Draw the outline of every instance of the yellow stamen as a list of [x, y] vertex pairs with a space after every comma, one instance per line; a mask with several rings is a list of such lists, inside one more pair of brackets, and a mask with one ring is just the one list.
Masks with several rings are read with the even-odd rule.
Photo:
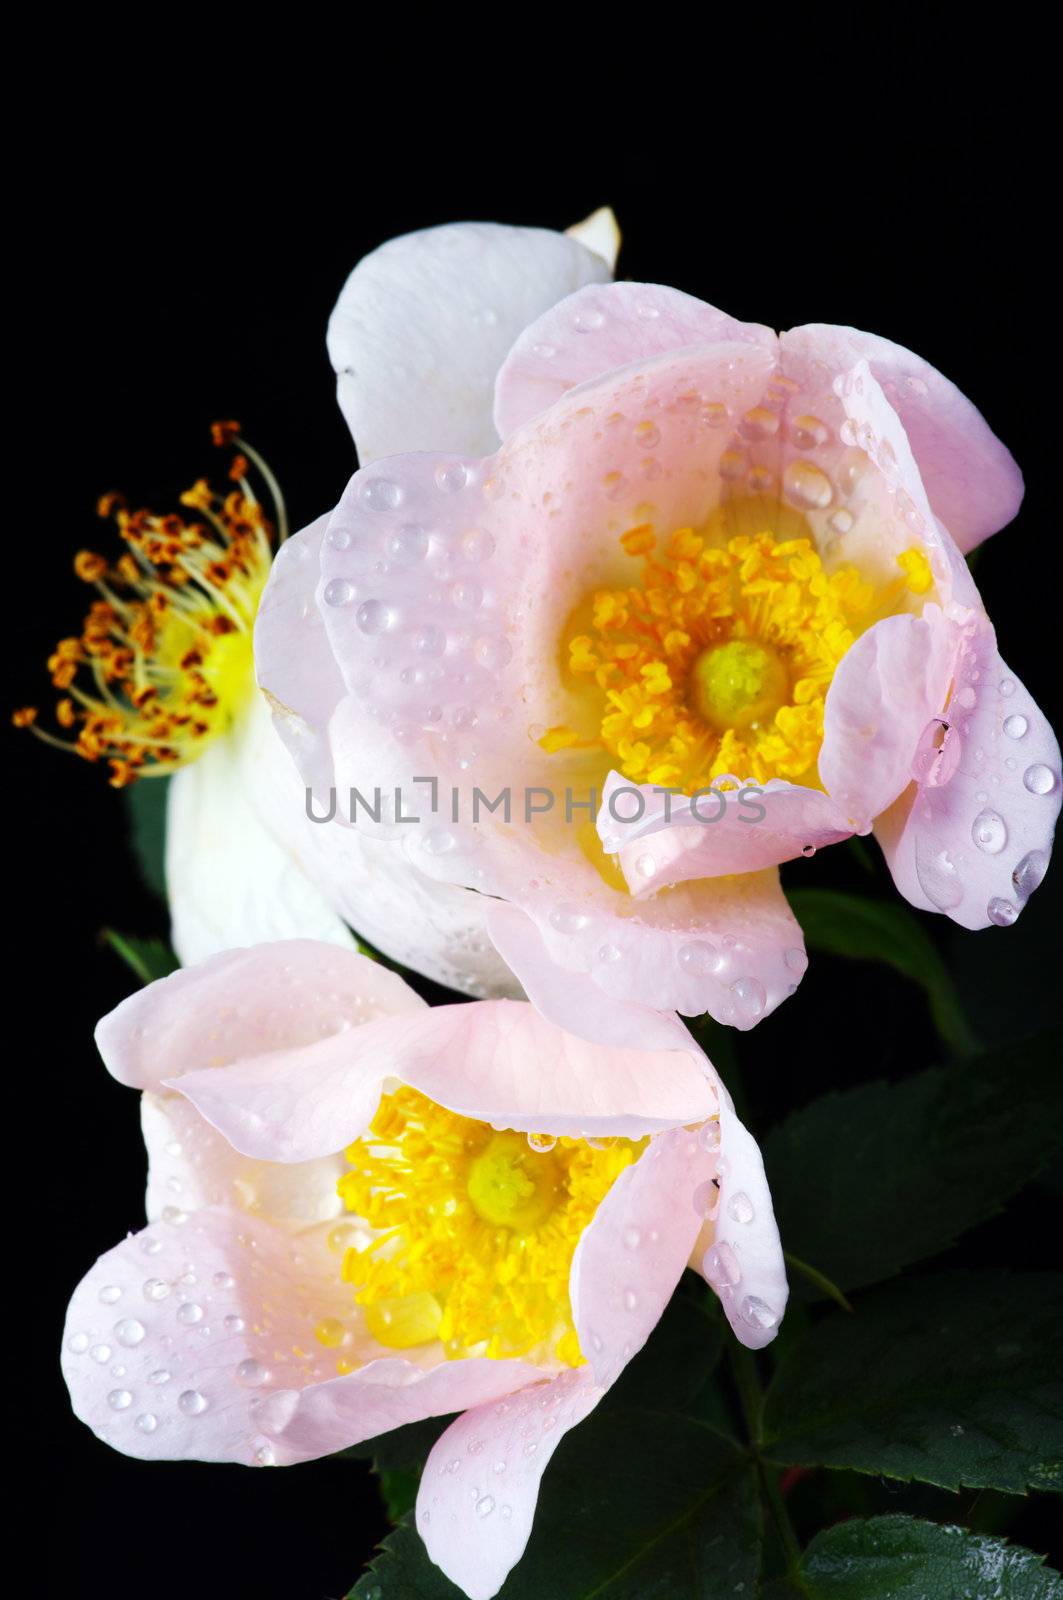
[[642, 580], [628, 588], [597, 591], [575, 609], [566, 662], [573, 680], [596, 696], [596, 709], [587, 703], [587, 720], [598, 717], [598, 738], [592, 740], [564, 725], [550, 729], [538, 742], [548, 752], [598, 744], [626, 778], [692, 792], [729, 773], [763, 783], [775, 777], [817, 786], [826, 694], [837, 665], [858, 635], [911, 594], [925, 594], [933, 581], [926, 555], [914, 548], [897, 559], [905, 578], [876, 590], [850, 565], [826, 571], [810, 536], [779, 537], [768, 531], [735, 534], [724, 542], [688, 527], [675, 530], [662, 544], [649, 526], [638, 526], [621, 536], [625, 551], [643, 559]]
[[75, 573], [98, 590], [78, 637], [61, 640], [48, 662], [54, 687], [64, 692], [54, 711], [59, 726], [75, 735], [69, 743], [39, 729], [28, 712], [16, 714], [16, 723], [90, 761], [108, 761], [113, 785], [119, 788], [141, 777], [167, 774], [197, 756], [212, 739], [225, 731], [253, 692], [252, 628], [272, 558], [274, 530], [246, 477], [249, 457], [266, 481], [282, 538], [285, 530], [283, 501], [266, 464], [238, 435], [235, 422], [214, 424], [214, 443], [241, 445], [228, 473], [238, 486], [222, 497], [201, 480], [180, 497], [183, 506], [201, 514], [195, 519], [128, 510], [120, 495], [108, 494], [98, 502], [99, 515], [114, 518], [128, 549], [114, 564], [86, 549], [75, 556]]
[[351, 1168], [337, 1184], [346, 1206], [368, 1224], [369, 1237], [345, 1251], [342, 1277], [353, 1285], [371, 1334], [386, 1347], [403, 1349], [439, 1340], [448, 1359], [478, 1354], [499, 1358], [530, 1354], [572, 1365], [582, 1362], [568, 1295], [569, 1270], [578, 1240], [617, 1175], [641, 1155], [642, 1144], [619, 1139], [607, 1147], [593, 1147], [584, 1140], [499, 1131], [441, 1108], [417, 1092], [405, 1087], [383, 1097], [371, 1129], [345, 1152]]

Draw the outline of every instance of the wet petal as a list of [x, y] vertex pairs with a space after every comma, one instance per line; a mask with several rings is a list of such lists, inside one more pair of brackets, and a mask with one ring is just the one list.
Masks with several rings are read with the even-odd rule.
[[354, 437], [362, 464], [402, 451], [433, 449], [488, 453], [497, 443], [491, 418], [494, 378], [517, 334], [552, 304], [586, 283], [607, 280], [610, 269], [599, 255], [574, 238], [547, 230], [468, 222], [432, 228], [390, 240], [359, 262], [346, 282], [330, 319], [327, 350], [337, 375], [338, 401]]

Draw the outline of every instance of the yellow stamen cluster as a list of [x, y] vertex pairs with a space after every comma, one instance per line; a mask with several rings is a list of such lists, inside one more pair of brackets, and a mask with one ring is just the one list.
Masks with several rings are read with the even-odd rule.
[[217, 446], [235, 443], [239, 450], [228, 471], [234, 487], [222, 497], [201, 479], [179, 498], [194, 517], [128, 510], [119, 496], [110, 493], [99, 501], [99, 515], [114, 519], [127, 550], [114, 563], [86, 549], [75, 557], [75, 573], [98, 590], [78, 636], [60, 640], [48, 662], [53, 686], [62, 693], [54, 710], [59, 727], [73, 736], [68, 742], [40, 730], [35, 706], [16, 711], [12, 721], [92, 762], [108, 761], [112, 786], [124, 787], [139, 777], [166, 774], [198, 755], [210, 740], [226, 728], [253, 686], [251, 630], [272, 557], [274, 530], [248, 480], [250, 457], [272, 494], [281, 537], [285, 534], [283, 502], [275, 481], [262, 459], [239, 437], [236, 423], [215, 423], [212, 435]]
[[[372, 1335], [385, 1346], [401, 1349], [440, 1340], [448, 1359], [468, 1356], [552, 1358], [573, 1366], [583, 1361], [572, 1320], [568, 1286], [572, 1256], [581, 1235], [617, 1175], [639, 1157], [643, 1145], [622, 1139], [595, 1142], [497, 1130], [444, 1109], [411, 1088], [403, 1087], [383, 1097], [370, 1130], [345, 1151], [351, 1169], [337, 1185], [348, 1210], [357, 1213], [372, 1232], [343, 1256], [343, 1279], [352, 1284]], [[335, 1343], [333, 1330], [321, 1328], [317, 1336], [323, 1344]]]
[[904, 575], [886, 594], [867, 583], [852, 565], [827, 572], [809, 537], [778, 538], [770, 532], [738, 535], [719, 545], [687, 527], [674, 532], [661, 550], [650, 526], [631, 528], [621, 539], [628, 554], [644, 558], [641, 585], [595, 592], [590, 610], [590, 629], [568, 640], [568, 666], [578, 682], [593, 683], [602, 694], [599, 737], [589, 741], [567, 726], [550, 729], [540, 742], [547, 751], [599, 744], [627, 778], [691, 792], [726, 774], [763, 782], [775, 778], [817, 785], [816, 763], [822, 739], [825, 697], [836, 667], [856, 636], [877, 619], [905, 587], [921, 596], [932, 582], [925, 554], [913, 548], [897, 559]]

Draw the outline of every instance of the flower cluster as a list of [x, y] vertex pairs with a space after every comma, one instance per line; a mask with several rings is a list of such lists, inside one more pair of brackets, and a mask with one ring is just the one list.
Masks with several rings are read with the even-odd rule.
[[[229, 423], [214, 434], [236, 451], [225, 496], [198, 482], [167, 517], [105, 501], [127, 549], [116, 562], [81, 551], [75, 570], [98, 591], [82, 630], [49, 659], [60, 730], [118, 786], [168, 775], [167, 876], [179, 970], [134, 994], [99, 1024], [96, 1042], [111, 1075], [141, 1093], [149, 1165], [147, 1226], [104, 1253], [73, 1294], [64, 1339], [63, 1366], [77, 1415], [127, 1455], [282, 1465], [325, 1455], [415, 1420], [458, 1413], [427, 1459], [415, 1519], [429, 1556], [474, 1600], [494, 1596], [527, 1544], [542, 1474], [562, 1436], [593, 1410], [649, 1336], [687, 1265], [705, 1277], [738, 1340], [755, 1350], [773, 1340], [788, 1301], [785, 1267], [760, 1151], [680, 1012], [748, 1030], [792, 995], [807, 965], [802, 931], [779, 886], [779, 864], [873, 830], [902, 895], [969, 928], [1013, 923], [1044, 875], [1060, 798], [1060, 755], [1049, 726], [1005, 662], [963, 555], [1015, 514], [1022, 482], [1010, 455], [951, 383], [904, 348], [848, 328], [810, 325], [779, 336], [663, 286], [610, 281], [618, 238], [609, 212], [565, 234], [473, 224], [394, 239], [355, 267], [332, 316], [328, 345], [361, 463], [333, 511], [287, 540], [283, 502], [268, 468]], [[429, 1008], [396, 972], [356, 949], [358, 936], [396, 962], [473, 998]], [[517, 787], [552, 803], [502, 810], [488, 797]], [[428, 814], [402, 811], [418, 784], [434, 796]], [[250, 462], [270, 491], [271, 518], [250, 484]]]

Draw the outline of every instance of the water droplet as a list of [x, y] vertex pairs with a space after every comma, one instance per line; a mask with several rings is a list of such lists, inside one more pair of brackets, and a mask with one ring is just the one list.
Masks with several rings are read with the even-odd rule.
[[402, 499], [402, 491], [399, 485], [384, 478], [378, 478], [362, 482], [360, 493], [361, 502], [368, 511], [383, 512], [397, 509]]
[[442, 629], [434, 625], [430, 624], [418, 631], [413, 640], [413, 647], [420, 654], [430, 656], [439, 656], [444, 652], [446, 644], [446, 636]]
[[730, 992], [735, 996], [740, 1008], [745, 1015], [754, 1018], [760, 1017], [765, 1009], [767, 998], [765, 989], [759, 981], [750, 977], [742, 977], [730, 985]]
[[829, 519], [829, 525], [836, 534], [843, 535], [849, 532], [854, 524], [854, 517], [848, 510], [841, 508], [834, 512]]
[[116, 1324], [113, 1331], [118, 1342], [125, 1347], [132, 1348], [140, 1344], [146, 1336], [146, 1330], [143, 1324], [135, 1318], [126, 1318]]
[[1017, 740], [1025, 736], [1029, 726], [1027, 718], [1020, 714], [1011, 714], [1003, 721], [1003, 731], [1009, 737]]
[[183, 1226], [188, 1221], [188, 1213], [179, 1207], [173, 1206], [165, 1206], [161, 1214], [162, 1220], [172, 1226], [177, 1227]]
[[829, 429], [819, 418], [809, 415], [803, 415], [794, 419], [790, 426], [791, 437], [799, 449], [810, 450], [825, 444], [829, 437]]
[[628, 1227], [623, 1234], [623, 1242], [626, 1248], [633, 1251], [638, 1249], [641, 1243], [642, 1238], [641, 1231], [635, 1227]]
[[741, 1313], [743, 1320], [750, 1326], [758, 1329], [767, 1330], [775, 1327], [779, 1320], [777, 1313], [763, 1300], [758, 1297], [750, 1295], [745, 1298], [742, 1304]]
[[234, 1288], [235, 1280], [229, 1272], [219, 1271], [213, 1274], [212, 1281], [214, 1287], [221, 1290], [228, 1290]]
[[153, 1414], [149, 1412], [138, 1415], [135, 1420], [135, 1425], [139, 1431], [145, 1434], [151, 1434], [156, 1430], [158, 1423], [157, 1417]]
[[109, 1285], [100, 1289], [98, 1299], [105, 1304], [114, 1304], [121, 1296], [123, 1291], [122, 1288], [116, 1285]]
[[729, 1200], [726, 1208], [729, 1216], [734, 1220], [744, 1225], [750, 1224], [755, 1219], [755, 1208], [747, 1193], [738, 1190]]
[[955, 864], [949, 854], [921, 835], [917, 835], [915, 843], [915, 861], [916, 875], [920, 885], [929, 900], [941, 911], [947, 911], [958, 905], [963, 898], [964, 889]]
[[1033, 893], [1043, 880], [1048, 867], [1048, 857], [1045, 852], [1034, 850], [1023, 857], [1012, 873], [1012, 881], [1019, 894], [1026, 897]]
[[457, 493], [465, 487], [468, 481], [468, 474], [464, 465], [458, 461], [439, 465], [435, 472], [435, 481], [440, 491], [447, 494]]
[[605, 944], [598, 949], [597, 954], [599, 960], [604, 963], [611, 964], [621, 959], [622, 952], [617, 946], [610, 944]]
[[808, 957], [804, 949], [799, 947], [793, 947], [785, 951], [784, 958], [786, 966], [795, 973], [802, 974], [806, 971], [809, 964]]
[[708, 1281], [714, 1288], [731, 1288], [741, 1281], [741, 1270], [737, 1258], [729, 1245], [725, 1241], [713, 1245], [706, 1253], [703, 1262], [703, 1270]]
[[495, 1502], [492, 1496], [488, 1495], [484, 1495], [476, 1501], [475, 1509], [477, 1517], [484, 1518], [490, 1515], [494, 1510], [495, 1506]]
[[940, 718], [935, 718], [929, 722], [920, 737], [912, 761], [911, 772], [916, 781], [929, 787], [939, 787], [948, 783], [956, 771], [962, 750], [962, 743], [954, 729]]
[[144, 1281], [142, 1291], [145, 1299], [152, 1302], [158, 1302], [168, 1297], [171, 1292], [171, 1285], [167, 1281], [156, 1277]]
[[807, 508], [822, 509], [829, 505], [833, 497], [833, 486], [829, 477], [816, 465], [808, 461], [798, 460], [789, 463], [783, 473], [783, 492], [792, 504]]
[[718, 1117], [712, 1117], [704, 1122], [701, 1126], [698, 1133], [698, 1141], [702, 1149], [708, 1153], [714, 1153], [719, 1150], [721, 1142], [721, 1131]]
[[1009, 679], [1005, 679], [1000, 682], [999, 689], [1000, 696], [1009, 697], [1014, 693], [1015, 687], [1014, 681]]
[[389, 607], [381, 600], [368, 600], [359, 607], [355, 618], [358, 628], [367, 635], [374, 635], [386, 631], [391, 623], [391, 613]]
[[629, 1313], [634, 1312], [637, 1308], [639, 1303], [638, 1296], [635, 1290], [631, 1288], [627, 1288], [623, 1294], [623, 1303], [624, 1307]]
[[184, 1325], [194, 1325], [202, 1320], [204, 1313], [202, 1306], [195, 1302], [190, 1301], [181, 1305], [177, 1312], [177, 1320]]
[[683, 970], [692, 976], [704, 976], [716, 972], [722, 964], [718, 950], [708, 941], [694, 941], [680, 947], [677, 953], [677, 962]]
[[72, 1353], [79, 1354], [83, 1353], [88, 1349], [89, 1343], [88, 1335], [83, 1332], [78, 1332], [71, 1335], [67, 1342], [67, 1347]]
[[334, 528], [329, 530], [326, 541], [331, 547], [340, 550], [347, 549], [351, 542], [351, 534], [344, 528]]
[[636, 447], [652, 449], [660, 443], [660, 431], [653, 422], [647, 420], [639, 423], [634, 430]]
[[537, 1132], [528, 1132], [527, 1137], [527, 1143], [532, 1150], [537, 1153], [548, 1153], [554, 1149], [557, 1143], [557, 1139], [553, 1134]]
[[987, 809], [978, 814], [972, 826], [972, 838], [977, 847], [988, 854], [998, 854], [1007, 842], [1007, 829], [1003, 819], [997, 812]]
[[226, 1331], [230, 1333], [238, 1333], [243, 1331], [245, 1326], [244, 1320], [240, 1315], [232, 1314], [224, 1317], [224, 1326]]
[[178, 1407], [186, 1415], [193, 1416], [202, 1414], [209, 1407], [209, 1400], [198, 1390], [191, 1389], [182, 1392], [178, 1398]]
[[486, 636], [476, 640], [474, 647], [474, 655], [479, 664], [493, 672], [503, 668], [512, 658], [513, 652], [512, 647], [506, 638], [499, 636]]
[[386, 540], [385, 549], [390, 558], [400, 563], [412, 565], [422, 560], [427, 553], [429, 542], [428, 535], [424, 528], [416, 524], [406, 524], [391, 533]]
[[590, 332], [601, 328], [604, 324], [605, 318], [602, 312], [592, 307], [587, 307], [579, 311], [573, 320], [573, 326], [577, 332]]
[[495, 549], [494, 537], [486, 530], [475, 528], [466, 532], [461, 539], [460, 548], [462, 555], [469, 563], [479, 564], [490, 559]]
[[1026, 789], [1030, 792], [1037, 795], [1046, 795], [1053, 791], [1057, 783], [1056, 774], [1046, 765], [1038, 763], [1027, 768], [1023, 776], [1023, 782]]
[[340, 578], [333, 578], [325, 585], [323, 596], [325, 603], [331, 607], [341, 607], [349, 604], [354, 595], [354, 588], [347, 580]]
[[711, 1179], [702, 1183], [695, 1188], [692, 1198], [695, 1213], [700, 1217], [707, 1220], [711, 1219], [716, 1215], [719, 1199], [719, 1191], [716, 1185]]
[[807, 859], [814, 857], [816, 853], [816, 847], [811, 844], [805, 844], [801, 849], [801, 855]]
[[172, 1374], [166, 1369], [163, 1368], [155, 1370], [149, 1374], [147, 1381], [154, 1386], [160, 1386], [170, 1381]]
[[253, 1358], [249, 1358], [240, 1362], [235, 1369], [235, 1374], [238, 1381], [249, 1387], [259, 1386], [265, 1382], [269, 1375], [268, 1371], [263, 1365]]
[[133, 1396], [131, 1392], [125, 1389], [115, 1389], [108, 1394], [108, 1404], [114, 1411], [121, 1411], [126, 1409], [132, 1404]]
[[254, 1455], [255, 1463], [261, 1466], [273, 1466], [275, 1463], [275, 1453], [271, 1445], [263, 1445], [256, 1449]]
[[589, 924], [591, 918], [576, 905], [564, 904], [557, 907], [550, 913], [549, 920], [551, 926], [559, 932], [566, 935], [573, 935], [579, 932]]
[[1011, 902], [1001, 897], [994, 897], [987, 904], [987, 914], [991, 922], [997, 926], [1006, 927], [1014, 923], [1019, 914], [1018, 908]]
[[444, 829], [431, 829], [423, 836], [421, 843], [422, 847], [427, 854], [435, 856], [447, 853], [456, 847], [457, 841], [453, 834]]

